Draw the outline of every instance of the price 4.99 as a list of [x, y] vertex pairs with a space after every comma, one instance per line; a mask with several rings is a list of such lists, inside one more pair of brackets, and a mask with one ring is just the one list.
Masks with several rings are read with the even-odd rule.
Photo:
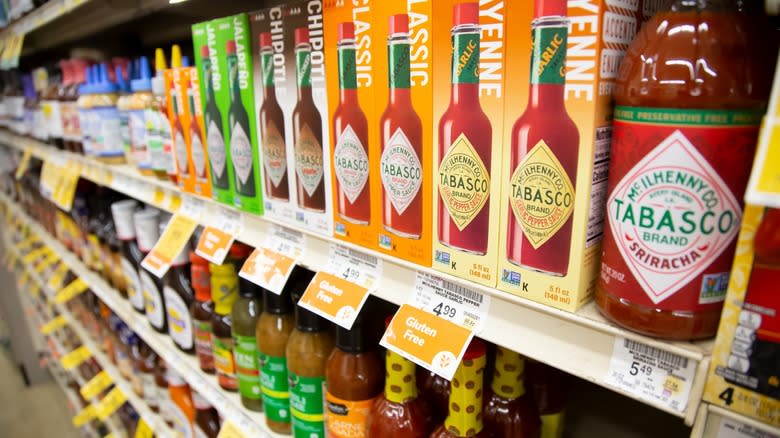
[[436, 305], [433, 309], [433, 313], [438, 316], [443, 316], [449, 318], [455, 318], [457, 312], [456, 308], [445, 304], [440, 302], [440, 303]]

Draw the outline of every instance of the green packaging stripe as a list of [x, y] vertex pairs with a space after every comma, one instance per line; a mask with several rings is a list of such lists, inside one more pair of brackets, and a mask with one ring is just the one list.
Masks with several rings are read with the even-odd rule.
[[479, 33], [458, 33], [453, 36], [452, 84], [479, 84], [479, 51], [480, 47], [479, 40]]
[[274, 86], [273, 78], [274, 74], [273, 55], [271, 51], [267, 50], [261, 53], [262, 73], [262, 80], [264, 86]]
[[305, 49], [296, 49], [296, 62], [297, 82], [299, 87], [311, 87], [311, 51], [307, 48]]
[[301, 377], [289, 372], [290, 390], [290, 404], [292, 415], [293, 436], [304, 438], [325, 436], [323, 391], [324, 377]]
[[532, 33], [533, 45], [530, 79], [532, 84], [552, 84], [561, 85], [565, 83], [565, 68], [567, 41], [567, 28], [564, 26], [557, 26], [553, 27], [539, 27], [534, 29]]
[[338, 60], [339, 84], [341, 89], [357, 89], [356, 68], [355, 48], [338, 48]]
[[388, 76], [390, 88], [399, 88], [403, 89], [410, 88], [410, 74], [409, 43], [393, 43], [388, 46]]
[[247, 398], [256, 400], [261, 398], [261, 392], [259, 366], [256, 339], [254, 336], [245, 336], [233, 334], [235, 344], [234, 351], [240, 394]]
[[281, 422], [290, 422], [290, 400], [286, 357], [271, 356], [260, 353], [259, 358], [263, 403], [266, 416], [274, 421]]
[[615, 121], [669, 125], [692, 126], [754, 126], [760, 124], [764, 112], [759, 110], [711, 110], [689, 109], [616, 106], [614, 112]]

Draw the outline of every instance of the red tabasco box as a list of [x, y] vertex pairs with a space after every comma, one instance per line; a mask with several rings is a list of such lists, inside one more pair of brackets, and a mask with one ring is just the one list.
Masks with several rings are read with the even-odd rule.
[[498, 236], [502, 161], [505, 64], [507, 60], [505, 45], [507, 2], [500, 0], [485, 0], [478, 2], [437, 1], [433, 14], [433, 134], [433, 256], [433, 268], [489, 286], [495, 286], [498, 275], [496, 263], [499, 246]]
[[433, 183], [431, 170], [433, 165], [433, 131], [435, 126], [432, 111], [433, 90], [432, 37], [433, 28], [432, 13], [433, 0], [385, 0], [372, 3], [372, 46], [374, 105], [374, 118], [368, 122], [378, 127], [379, 140], [369, 144], [370, 155], [377, 158], [370, 163], [369, 177], [378, 194], [372, 200], [372, 215], [376, 238], [372, 248], [426, 266], [430, 266], [433, 198]]
[[638, 1], [612, 1], [619, 6], [609, 6], [597, 0], [568, 3], [564, 0], [507, 3], [506, 50], [507, 54], [505, 97], [507, 104], [502, 135], [505, 146], [500, 161], [502, 165], [501, 220], [498, 256], [500, 275], [497, 288], [572, 312], [592, 296], [597, 276], [605, 201], [611, 128], [611, 95], [620, 60], [637, 30]]

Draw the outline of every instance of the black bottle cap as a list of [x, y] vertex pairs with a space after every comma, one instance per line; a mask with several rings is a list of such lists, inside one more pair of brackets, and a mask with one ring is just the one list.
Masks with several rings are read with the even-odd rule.
[[[289, 289], [292, 299], [296, 304], [299, 300], [314, 276], [314, 272], [302, 267], [296, 265], [284, 289]], [[296, 305], [295, 308], [296, 328], [301, 331], [308, 332], [314, 332], [326, 330], [328, 326], [327, 321], [313, 313]]]
[[259, 286], [239, 276], [239, 296], [246, 298], [256, 298], [260, 301], [262, 299], [263, 289]]
[[263, 292], [263, 309], [268, 313], [278, 315], [288, 314], [293, 312], [294, 310], [293, 304], [289, 290], [285, 287], [282, 291], [282, 293], [278, 295], [272, 292], [265, 290]]

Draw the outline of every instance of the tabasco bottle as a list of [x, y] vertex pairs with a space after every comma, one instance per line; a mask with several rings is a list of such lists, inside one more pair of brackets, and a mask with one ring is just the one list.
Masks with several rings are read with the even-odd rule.
[[208, 46], [205, 45], [201, 47], [202, 58], [203, 80], [205, 84], [206, 95], [205, 98], [204, 119], [206, 132], [208, 156], [212, 179], [212, 184], [216, 189], [229, 190], [229, 177], [226, 166], [226, 155], [224, 138], [224, 134], [222, 128], [222, 115], [217, 105], [215, 92], [213, 84], [212, 71], [214, 67], [210, 58]]
[[381, 155], [380, 164], [380, 171], [383, 187], [383, 224], [385, 229], [400, 236], [410, 238], [419, 238], [422, 232], [422, 162], [422, 138], [423, 132], [421, 120], [412, 105], [410, 85], [410, 49], [409, 18], [407, 14], [400, 14], [389, 17], [388, 40], [388, 63], [389, 97], [387, 106], [380, 120]]
[[274, 81], [274, 68], [271, 32], [264, 32], [259, 35], [260, 57], [262, 76], [262, 86], [263, 100], [259, 112], [259, 116], [262, 144], [262, 151], [264, 170], [265, 191], [268, 198], [289, 201], [289, 190], [285, 141], [284, 115], [276, 97]]
[[536, 438], [541, 436], [541, 420], [531, 392], [526, 389], [525, 382], [525, 359], [519, 353], [497, 346], [494, 371], [491, 386], [492, 393], [485, 404], [484, 409], [484, 420], [486, 429], [490, 431], [493, 437], [500, 438]]
[[370, 221], [370, 191], [368, 187], [369, 166], [368, 159], [368, 127], [367, 120], [358, 100], [356, 62], [355, 27], [353, 22], [345, 22], [338, 25], [338, 41], [339, 103], [333, 115], [333, 128], [335, 143], [334, 157], [333, 161], [337, 180], [336, 187], [338, 192], [337, 205], [338, 216], [349, 222], [367, 225]]
[[298, 100], [293, 112], [293, 136], [297, 182], [296, 186], [298, 205], [302, 208], [321, 212], [325, 212], [325, 199], [322, 136], [322, 122], [321, 117], [313, 102], [311, 83], [311, 47], [308, 28], [302, 27], [295, 29], [295, 52]]
[[176, 165], [178, 170], [178, 181], [183, 185], [182, 181], [189, 178], [190, 172], [188, 160], [187, 146], [186, 142], [184, 129], [181, 122], [181, 118], [185, 111], [186, 102], [180, 102], [178, 90], [172, 88], [171, 94], [173, 121], [173, 144], [175, 152]]
[[242, 101], [239, 80], [238, 57], [236, 53], [236, 42], [231, 40], [226, 43], [226, 50], [230, 96], [229, 116], [229, 125], [231, 130], [230, 143], [231, 160], [234, 169], [236, 198], [240, 195], [251, 197], [256, 196], [256, 188], [254, 182], [253, 150], [250, 138], [249, 118]]
[[489, 210], [492, 126], [480, 103], [479, 96], [479, 60], [480, 52], [479, 3], [458, 3], [453, 7], [451, 95], [449, 106], [439, 121], [438, 216], [438, 238], [441, 243], [452, 248], [479, 255], [486, 255], [490, 230]]
[[509, 198], [510, 207], [507, 235], [507, 257], [509, 261], [520, 266], [554, 275], [565, 276], [568, 269], [572, 230], [572, 216], [579, 144], [579, 133], [574, 122], [567, 113], [564, 103], [565, 70], [568, 21], [565, 17], [567, 4], [565, 0], [537, 0], [532, 28], [533, 42], [528, 103], [525, 111], [512, 128], [510, 189]]

